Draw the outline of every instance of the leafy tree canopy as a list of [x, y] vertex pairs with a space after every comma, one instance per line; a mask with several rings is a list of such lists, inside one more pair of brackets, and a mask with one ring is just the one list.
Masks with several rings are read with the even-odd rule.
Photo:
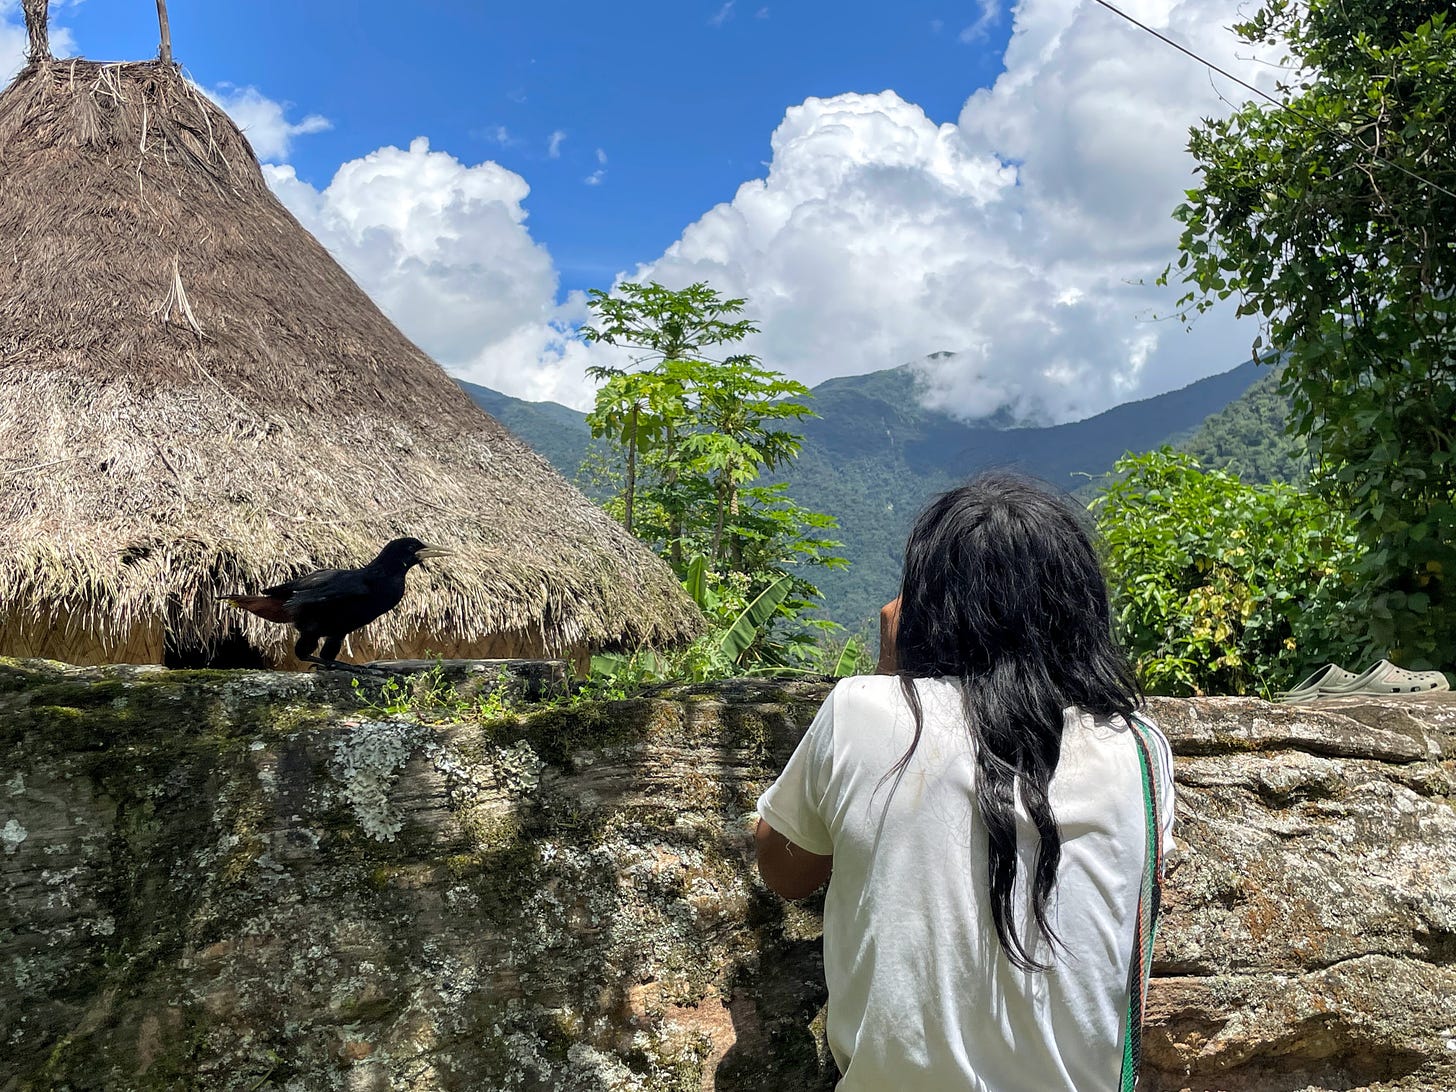
[[1353, 513], [1362, 551], [1346, 624], [1361, 631], [1365, 655], [1386, 655], [1415, 666], [1449, 666], [1456, 657], [1456, 611], [1449, 588], [1456, 565], [1456, 207], [1456, 27], [1448, 0], [1268, 0], [1236, 30], [1250, 43], [1286, 43], [1291, 51], [1280, 97], [1294, 111], [1258, 102], [1193, 129], [1190, 145], [1203, 179], [1176, 213], [1184, 225], [1178, 269], [1193, 289], [1183, 303], [1200, 310], [1233, 295], [1240, 314], [1262, 317], [1264, 338], [1284, 356], [1281, 388], [1292, 402], [1291, 430], [1306, 439], [1326, 490]]

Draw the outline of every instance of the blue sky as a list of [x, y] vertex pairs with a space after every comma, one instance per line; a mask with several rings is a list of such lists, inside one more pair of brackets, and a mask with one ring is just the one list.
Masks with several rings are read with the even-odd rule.
[[[614, 5], [563, 2], [518, 6], [456, 0], [170, 0], [175, 58], [249, 133], [274, 192], [404, 330], [453, 373], [522, 397], [589, 403], [585, 366], [607, 361], [574, 333], [587, 314], [581, 291], [627, 277], [680, 285], [703, 279], [728, 295], [744, 295], [763, 331], [747, 345], [769, 365], [807, 383], [955, 354], [919, 365], [926, 403], [968, 418], [1009, 406], [1029, 420], [1071, 420], [1232, 367], [1247, 357], [1256, 329], [1219, 308], [1188, 331], [1167, 318], [1178, 292], [1151, 283], [1176, 252], [1177, 229], [1169, 214], [1193, 179], [1187, 127], [1245, 94], [1087, 0], [1003, 0], [799, 3], [650, 0]], [[108, 60], [152, 57], [157, 39], [152, 0], [63, 0], [51, 6], [56, 49]], [[1237, 0], [1123, 0], [1129, 11], [1247, 78], [1272, 79], [1225, 28], [1239, 15]], [[22, 63], [19, 0], [0, 0], [0, 79]]]
[[[609, 286], [616, 272], [662, 252], [701, 211], [731, 198], [740, 182], [762, 172], [770, 135], [788, 107], [810, 97], [895, 89], [937, 121], [954, 121], [968, 92], [998, 74], [1010, 22], [1002, 16], [961, 42], [960, 33], [982, 17], [954, 3], [750, 3], [691, 0], [636, 0], [628, 5], [555, 1], [517, 6], [468, 0], [170, 0], [174, 55], [203, 86], [251, 85], [268, 97], [330, 120], [332, 128], [299, 142], [290, 161], [304, 180], [325, 186], [341, 162], [422, 135], [466, 162], [492, 159], [528, 178], [531, 234], [552, 251], [564, 290]], [[70, 27], [84, 53], [97, 59], [136, 59], [155, 53], [158, 30], [150, 1], [87, 0], [53, 17]], [[556, 158], [549, 154], [552, 136], [560, 131]], [[601, 168], [600, 184], [584, 182]]]

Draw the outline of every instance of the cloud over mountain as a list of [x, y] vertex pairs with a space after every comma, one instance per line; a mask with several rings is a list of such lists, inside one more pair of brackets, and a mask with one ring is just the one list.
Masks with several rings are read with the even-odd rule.
[[[1175, 252], [1177, 228], [1169, 213], [1193, 181], [1186, 145], [1188, 125], [1221, 107], [1204, 69], [1091, 4], [1022, 0], [1001, 78], [968, 99], [956, 124], [938, 124], [894, 93], [840, 95], [791, 107], [773, 138], [770, 169], [686, 229], [661, 258], [638, 267], [633, 277], [676, 284], [704, 278], [728, 293], [748, 295], [764, 329], [752, 348], [773, 365], [807, 381], [878, 368], [949, 349], [956, 355], [923, 365], [935, 407], [973, 418], [1009, 404], [1028, 420], [1053, 421], [1085, 416], [1131, 397], [1168, 389], [1231, 366], [1246, 354], [1254, 331], [1237, 327], [1229, 311], [1210, 313], [1191, 336], [1167, 316], [1179, 292], [1150, 285]], [[1138, 4], [1138, 16], [1228, 63], [1235, 41], [1221, 26], [1228, 5], [1205, 0]], [[1245, 78], [1268, 73], [1244, 61]]]
[[[970, 95], [956, 121], [938, 123], [893, 91], [814, 98], [788, 108], [774, 134], [765, 175], [743, 182], [732, 199], [702, 213], [663, 254], [623, 275], [680, 286], [704, 279], [726, 294], [746, 296], [763, 332], [748, 346], [770, 365], [808, 383], [954, 351], [923, 366], [933, 406], [970, 418], [1010, 405], [1023, 418], [1044, 422], [1073, 419], [1228, 368], [1246, 355], [1253, 336], [1224, 309], [1203, 316], [1192, 335], [1167, 317], [1179, 292], [1150, 283], [1175, 254], [1177, 227], [1169, 214], [1193, 179], [1187, 126], [1245, 93], [1088, 1], [1022, 0], [1012, 11], [1013, 33], [996, 83]], [[491, 162], [468, 166], [418, 140], [406, 151], [387, 147], [343, 166], [325, 190], [315, 192], [284, 166], [269, 171], [275, 188], [404, 329], [455, 372], [512, 394], [584, 405], [590, 394], [581, 369], [603, 351], [572, 340], [570, 326], [585, 314], [579, 297], [558, 306], [554, 263], [528, 233], [525, 179]], [[1271, 80], [1270, 70], [1237, 55], [1226, 0], [1140, 0], [1134, 14], [1251, 78]]]
[[[922, 366], [933, 406], [969, 418], [1009, 405], [1029, 420], [1068, 420], [1225, 369], [1246, 355], [1254, 332], [1215, 308], [1189, 334], [1167, 316], [1179, 292], [1150, 284], [1175, 253], [1177, 229], [1169, 214], [1194, 179], [1186, 146], [1188, 125], [1247, 94], [1087, 0], [1023, 0], [1007, 11], [990, 2], [972, 9], [1013, 23], [1003, 71], [993, 85], [970, 94], [957, 118], [936, 120], [892, 90], [812, 98], [788, 107], [772, 138], [765, 173], [742, 183], [732, 199], [703, 212], [665, 251], [623, 274], [678, 285], [705, 279], [726, 294], [746, 296], [763, 332], [748, 346], [770, 365], [809, 383], [953, 351]], [[408, 335], [455, 373], [518, 396], [582, 405], [591, 397], [583, 367], [603, 357], [571, 336], [586, 313], [580, 296], [561, 301], [557, 266], [529, 229], [527, 179], [491, 161], [470, 165], [418, 138], [406, 148], [384, 147], [343, 164], [325, 186], [309, 184], [287, 162], [291, 142], [329, 124], [316, 114], [292, 122], [284, 107], [251, 88], [221, 88], [218, 99], [249, 132], [276, 192]], [[1236, 16], [1226, 0], [1128, 0], [1131, 13], [1245, 77], [1271, 83], [1275, 71], [1250, 59], [1224, 26]], [[17, 0], [0, 0], [0, 78], [19, 68], [25, 44]], [[52, 27], [58, 53], [73, 48], [63, 27]]]

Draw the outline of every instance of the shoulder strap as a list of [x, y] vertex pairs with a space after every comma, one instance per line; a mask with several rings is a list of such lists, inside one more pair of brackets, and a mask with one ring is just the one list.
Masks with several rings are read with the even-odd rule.
[[1132, 1092], [1136, 1088], [1141, 1057], [1141, 1034], [1146, 993], [1161, 897], [1162, 857], [1162, 821], [1163, 809], [1153, 743], [1149, 736], [1150, 728], [1135, 715], [1130, 719], [1131, 733], [1138, 751], [1143, 793], [1146, 844], [1129, 972], [1128, 1005], [1124, 1033], [1122, 1064], [1119, 1092]]

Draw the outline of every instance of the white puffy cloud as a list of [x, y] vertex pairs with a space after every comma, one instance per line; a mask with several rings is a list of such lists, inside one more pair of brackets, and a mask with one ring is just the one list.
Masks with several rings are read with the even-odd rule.
[[[1245, 93], [1087, 0], [1023, 0], [1010, 10], [1014, 28], [999, 79], [969, 97], [955, 122], [938, 123], [892, 91], [811, 99], [788, 109], [772, 140], [772, 158], [764, 177], [743, 182], [733, 199], [706, 211], [664, 254], [631, 270], [633, 280], [655, 279], [674, 287], [704, 279], [726, 295], [744, 295], [763, 331], [747, 346], [771, 366], [806, 382], [889, 367], [947, 349], [955, 354], [922, 363], [930, 403], [960, 416], [979, 417], [1009, 404], [1025, 419], [1067, 420], [1185, 384], [1246, 359], [1254, 332], [1215, 308], [1188, 333], [1167, 316], [1179, 292], [1150, 283], [1175, 253], [1177, 227], [1169, 214], [1192, 181], [1187, 126]], [[586, 313], [580, 296], [559, 303], [556, 266], [528, 231], [526, 180], [492, 162], [469, 166], [417, 139], [408, 150], [384, 148], [342, 166], [327, 187], [318, 191], [285, 166], [266, 168], [273, 188], [404, 330], [454, 373], [518, 396], [585, 405], [591, 398], [584, 365], [619, 360], [571, 335]], [[1127, 0], [1129, 12], [1246, 77], [1271, 83], [1275, 72], [1249, 59], [1223, 25], [1236, 16], [1228, 0]], [[982, 0], [982, 17], [999, 17], [996, 0]]]
[[280, 162], [287, 158], [294, 137], [325, 131], [332, 127], [329, 119], [317, 114], [308, 115], [296, 123], [288, 122], [286, 115], [288, 104], [269, 99], [252, 86], [239, 87], [223, 83], [211, 93], [213, 98], [230, 116], [244, 132], [260, 160], [267, 162]]
[[292, 166], [264, 166], [271, 188], [408, 336], [456, 375], [520, 397], [584, 403], [586, 349], [570, 336], [573, 325], [586, 317], [579, 297], [557, 305], [558, 278], [550, 255], [529, 235], [523, 203], [530, 189], [522, 177], [490, 161], [469, 167], [447, 153], [432, 150], [423, 136], [404, 149], [384, 147], [342, 166], [322, 191], [299, 178]]
[[[1015, 183], [1015, 172], [991, 156], [974, 154], [954, 125], [931, 124], [920, 108], [886, 93], [810, 100], [790, 109], [772, 139], [773, 157], [767, 177], [742, 184], [733, 200], [709, 211], [656, 261], [639, 269], [633, 278], [677, 285], [704, 279], [727, 295], [745, 295], [764, 332], [750, 345], [768, 363], [808, 382], [888, 366], [966, 341], [948, 328], [961, 327], [958, 283], [964, 279], [967, 234], [1005, 250], [988, 219]], [[1008, 261], [982, 251], [977, 261]]]
[[[1188, 125], [1222, 108], [1203, 68], [1089, 2], [1021, 0], [1002, 77], [968, 99], [957, 124], [937, 124], [892, 92], [813, 99], [790, 109], [773, 138], [768, 176], [743, 184], [733, 199], [705, 213], [661, 258], [638, 267], [632, 279], [656, 279], [674, 286], [705, 279], [727, 294], [747, 296], [763, 330], [750, 347], [769, 364], [807, 382], [881, 368], [948, 349], [956, 355], [923, 364], [932, 405], [971, 418], [1010, 404], [1026, 419], [1065, 421], [1227, 369], [1246, 357], [1254, 331], [1237, 326], [1228, 310], [1211, 312], [1188, 335], [1176, 321], [1153, 321], [1171, 311], [1178, 292], [1150, 284], [1175, 253], [1177, 226], [1169, 215], [1193, 180], [1186, 148]], [[1235, 42], [1221, 25], [1234, 14], [1218, 0], [1144, 0], [1129, 4], [1131, 13], [1250, 76], [1268, 77], [1268, 70], [1233, 59]]]

